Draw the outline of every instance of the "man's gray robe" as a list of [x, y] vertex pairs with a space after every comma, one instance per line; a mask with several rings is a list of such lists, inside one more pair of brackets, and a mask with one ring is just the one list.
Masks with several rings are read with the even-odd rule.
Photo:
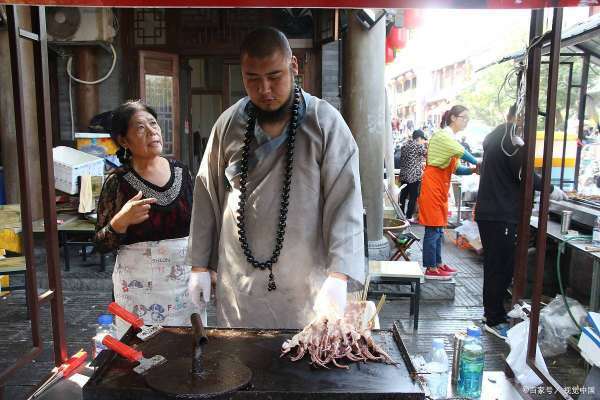
[[[187, 261], [194, 266], [206, 266], [218, 272], [216, 291], [218, 326], [230, 327], [283, 328], [300, 329], [314, 318], [312, 307], [321, 285], [329, 272], [339, 272], [350, 276], [349, 286], [361, 286], [365, 277], [365, 263], [363, 229], [363, 208], [360, 185], [358, 148], [347, 125], [337, 110], [325, 101], [303, 93], [303, 101], [296, 136], [292, 178], [285, 236], [279, 260], [273, 267], [277, 290], [268, 292], [267, 287], [269, 271], [256, 269], [248, 263], [239, 243], [237, 223], [239, 193], [239, 178], [237, 174], [247, 120], [248, 98], [240, 100], [221, 115], [214, 125], [196, 180]], [[279, 217], [281, 189], [286, 162], [287, 141], [275, 138], [260, 145], [253, 141], [247, 187], [246, 228], [248, 242], [255, 258], [260, 261], [267, 261], [273, 252]]]

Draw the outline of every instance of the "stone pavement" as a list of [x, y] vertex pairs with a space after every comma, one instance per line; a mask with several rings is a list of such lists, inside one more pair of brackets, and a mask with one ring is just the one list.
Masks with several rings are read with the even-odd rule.
[[[413, 332], [408, 299], [387, 301], [380, 314], [381, 328], [390, 328], [394, 321], [399, 321], [403, 331], [403, 338], [411, 355], [424, 355], [429, 351], [432, 339], [438, 337], [446, 338], [446, 350], [451, 358], [452, 336], [456, 331], [481, 320], [483, 310], [481, 290], [483, 277], [480, 257], [472, 252], [461, 250], [449, 243], [444, 243], [443, 257], [446, 263], [458, 268], [460, 272], [456, 279], [456, 295], [454, 301], [421, 301], [419, 331]], [[84, 262], [80, 256], [72, 256], [71, 272], [63, 273], [65, 320], [69, 355], [81, 348], [91, 351], [97, 316], [103, 312], [111, 301], [111, 276], [114, 259], [107, 260], [107, 272], [99, 272], [98, 255], [93, 255]], [[0, 349], [2, 356], [0, 360], [0, 371], [4, 370], [19, 356], [31, 347], [29, 324], [26, 315], [24, 293], [20, 291], [0, 300]], [[44, 350], [37, 360], [15, 374], [5, 389], [5, 399], [16, 400], [25, 399], [35, 384], [45, 377], [53, 365], [49, 309], [46, 305], [42, 308], [41, 321]], [[565, 386], [582, 385], [586, 374], [583, 363], [572, 349], [567, 354], [546, 361], [553, 376]], [[508, 353], [508, 345], [491, 334], [483, 334], [483, 342], [486, 350], [485, 370], [503, 370], [504, 359]], [[38, 261], [38, 287], [47, 288], [43, 265], [44, 259], [43, 249], [35, 248]], [[415, 245], [412, 249], [412, 260], [421, 261], [420, 249]], [[209, 324], [215, 324], [214, 309], [211, 305], [209, 309]], [[422, 230], [417, 227], [414, 232], [422, 238]]]

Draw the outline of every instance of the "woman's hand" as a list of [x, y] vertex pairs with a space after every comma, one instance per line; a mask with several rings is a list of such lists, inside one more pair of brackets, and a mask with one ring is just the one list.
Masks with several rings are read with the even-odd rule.
[[124, 205], [118, 213], [111, 219], [110, 224], [115, 231], [119, 233], [125, 233], [130, 225], [135, 225], [141, 223], [149, 218], [149, 211], [152, 204], [157, 203], [155, 198], [142, 199], [143, 193], [140, 191], [128, 201]]

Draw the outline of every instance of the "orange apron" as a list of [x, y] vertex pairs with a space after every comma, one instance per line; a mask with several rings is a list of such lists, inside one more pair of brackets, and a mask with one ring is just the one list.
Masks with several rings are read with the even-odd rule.
[[421, 225], [435, 227], [446, 227], [448, 220], [448, 195], [450, 187], [451, 177], [455, 170], [458, 161], [458, 157], [453, 157], [449, 165], [443, 169], [429, 165], [425, 168], [422, 181], [420, 194], [418, 199], [419, 217], [419, 222]]

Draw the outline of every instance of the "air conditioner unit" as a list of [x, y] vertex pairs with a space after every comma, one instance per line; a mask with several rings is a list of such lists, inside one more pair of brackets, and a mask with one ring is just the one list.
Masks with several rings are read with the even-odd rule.
[[61, 44], [71, 44], [75, 45], [93, 42], [111, 42], [116, 35], [114, 24], [114, 16], [111, 8], [65, 7], [48, 7], [46, 10], [46, 17], [48, 38], [49, 42]]

